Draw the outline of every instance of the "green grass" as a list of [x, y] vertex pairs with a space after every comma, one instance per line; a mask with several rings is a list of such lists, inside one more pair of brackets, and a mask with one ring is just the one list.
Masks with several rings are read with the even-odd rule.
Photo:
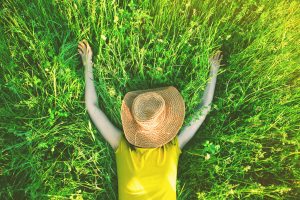
[[[194, 137], [183, 149], [179, 161], [177, 187], [177, 200], [192, 199], [300, 199], [299, 126], [300, 107], [297, 103], [300, 99], [299, 87], [300, 61], [300, 1], [271, 0], [181, 1], [135, 1], [131, 3], [126, 1], [89, 1], [45, 0], [41, 1], [3, 0], [0, 6], [0, 86], [1, 94], [0, 121], [1, 145], [0, 166], [1, 170], [0, 199], [117, 199], [118, 192], [115, 156], [113, 150], [91, 122], [85, 107], [85, 93], [84, 68], [77, 50], [78, 41], [86, 38], [92, 47], [95, 84], [99, 98], [99, 105], [115, 126], [122, 130], [120, 110], [122, 100], [128, 91], [173, 85], [180, 91], [186, 106], [186, 117], [182, 126], [187, 125], [201, 100], [209, 75], [209, 56], [217, 49], [222, 50], [223, 60], [218, 74], [212, 109]], [[205, 140], [220, 147], [217, 153], [203, 151]], [[211, 158], [205, 159], [208, 152]]]

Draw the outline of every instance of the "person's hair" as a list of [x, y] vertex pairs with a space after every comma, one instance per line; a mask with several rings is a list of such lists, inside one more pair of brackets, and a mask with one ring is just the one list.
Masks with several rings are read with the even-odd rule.
[[131, 150], [136, 151], [136, 150], [135, 146], [130, 143], [126, 138], [125, 135], [123, 138], [126, 140]]
[[[127, 141], [131, 150], [136, 151], [136, 150], [135, 146], [130, 143]], [[127, 140], [126, 137], [125, 139]]]
[[[127, 142], [128, 143], [131, 150], [136, 151], [136, 146], [131, 144], [132, 143], [128, 142], [128, 141], [125, 136], [124, 138]], [[171, 144], [176, 145], [174, 144], [176, 143], [172, 142], [172, 139], [170, 142]]]

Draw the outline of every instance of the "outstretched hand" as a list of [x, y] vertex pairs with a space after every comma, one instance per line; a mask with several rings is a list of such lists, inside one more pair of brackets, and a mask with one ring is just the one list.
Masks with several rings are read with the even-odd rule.
[[92, 56], [92, 52], [91, 48], [88, 43], [84, 38], [82, 43], [80, 40], [79, 43], [81, 45], [77, 45], [79, 46], [77, 47], [81, 49], [78, 49], [80, 55], [81, 55], [84, 67], [85, 65], [86, 67], [87, 62], [91, 61]]
[[219, 59], [221, 51], [219, 50], [217, 50], [217, 54], [216, 52], [215, 56], [212, 56], [209, 61], [209, 62], [211, 65], [211, 69], [217, 71], [219, 70], [221, 59], [222, 61], [223, 56], [222, 54], [220, 59]]

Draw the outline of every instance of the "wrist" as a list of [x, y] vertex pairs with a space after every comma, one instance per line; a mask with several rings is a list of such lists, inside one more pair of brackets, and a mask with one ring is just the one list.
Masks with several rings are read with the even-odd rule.
[[216, 71], [217, 73], [220, 67], [220, 65], [214, 65], [214, 63], [211, 67], [210, 71], [215, 73]]
[[92, 67], [91, 62], [92, 61], [88, 61], [84, 66], [85, 66], [85, 70], [89, 70], [90, 71]]

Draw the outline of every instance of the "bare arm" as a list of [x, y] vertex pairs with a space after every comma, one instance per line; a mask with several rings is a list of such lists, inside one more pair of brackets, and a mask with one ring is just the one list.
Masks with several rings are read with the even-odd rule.
[[90, 107], [99, 105], [97, 103], [97, 101], [98, 99], [95, 87], [93, 82], [94, 78], [93, 74], [91, 61], [92, 59], [92, 52], [91, 48], [86, 40], [84, 38], [83, 42], [79, 41], [78, 50], [83, 62], [85, 73], [85, 86], [86, 84], [85, 91], [85, 97], [86, 101], [85, 103], [87, 108]]
[[[195, 114], [193, 118], [187, 123], [192, 125], [190, 126], [185, 126], [183, 130], [180, 132], [178, 137], [180, 149], [182, 149], [185, 144], [192, 138], [202, 124], [211, 108], [210, 103], [212, 102], [217, 78], [217, 73], [219, 69], [219, 63], [215, 64], [212, 64], [210, 70], [209, 78], [210, 80], [208, 84], [206, 86], [202, 101], [201, 102], [198, 106]], [[200, 116], [201, 114], [202, 112], [202, 116]], [[198, 122], [197, 118], [199, 118]], [[219, 56], [218, 53], [217, 56]]]
[[[202, 124], [211, 108], [209, 105], [212, 101], [214, 93], [216, 83], [217, 73], [213, 71], [210, 71], [209, 79], [210, 78], [212, 78], [208, 84], [207, 85], [203, 96], [203, 100], [201, 102], [198, 106], [194, 117], [187, 123], [192, 125], [190, 126], [185, 126], [183, 130], [180, 132], [178, 137], [179, 143], [180, 148], [182, 149], [185, 144], [191, 139]], [[200, 116], [201, 114], [202, 112], [202, 116]], [[198, 122], [197, 118], [199, 118]]]
[[92, 68], [91, 61], [87, 61], [87, 63], [85, 67], [85, 81], [86, 85], [85, 90], [85, 100], [86, 108], [95, 107], [93, 106], [98, 106], [98, 99], [95, 86], [93, 81], [94, 79]]
[[[91, 57], [87, 59], [84, 61], [85, 57], [83, 57], [83, 61], [85, 69], [85, 83], [86, 81], [85, 93], [86, 107], [90, 116], [90, 117], [97, 128], [98, 130], [102, 135], [109, 143], [114, 150], [116, 150], [118, 146], [120, 135], [121, 137], [121, 131], [115, 127], [107, 117], [104, 112], [100, 109], [97, 102], [98, 100], [96, 89], [93, 82], [94, 78], [93, 74], [91, 61]], [[86, 50], [85, 46], [81, 48], [84, 53]], [[85, 40], [85, 42], [88, 47], [87, 49], [91, 49], [90, 48]], [[83, 43], [79, 42], [82, 47]]]

